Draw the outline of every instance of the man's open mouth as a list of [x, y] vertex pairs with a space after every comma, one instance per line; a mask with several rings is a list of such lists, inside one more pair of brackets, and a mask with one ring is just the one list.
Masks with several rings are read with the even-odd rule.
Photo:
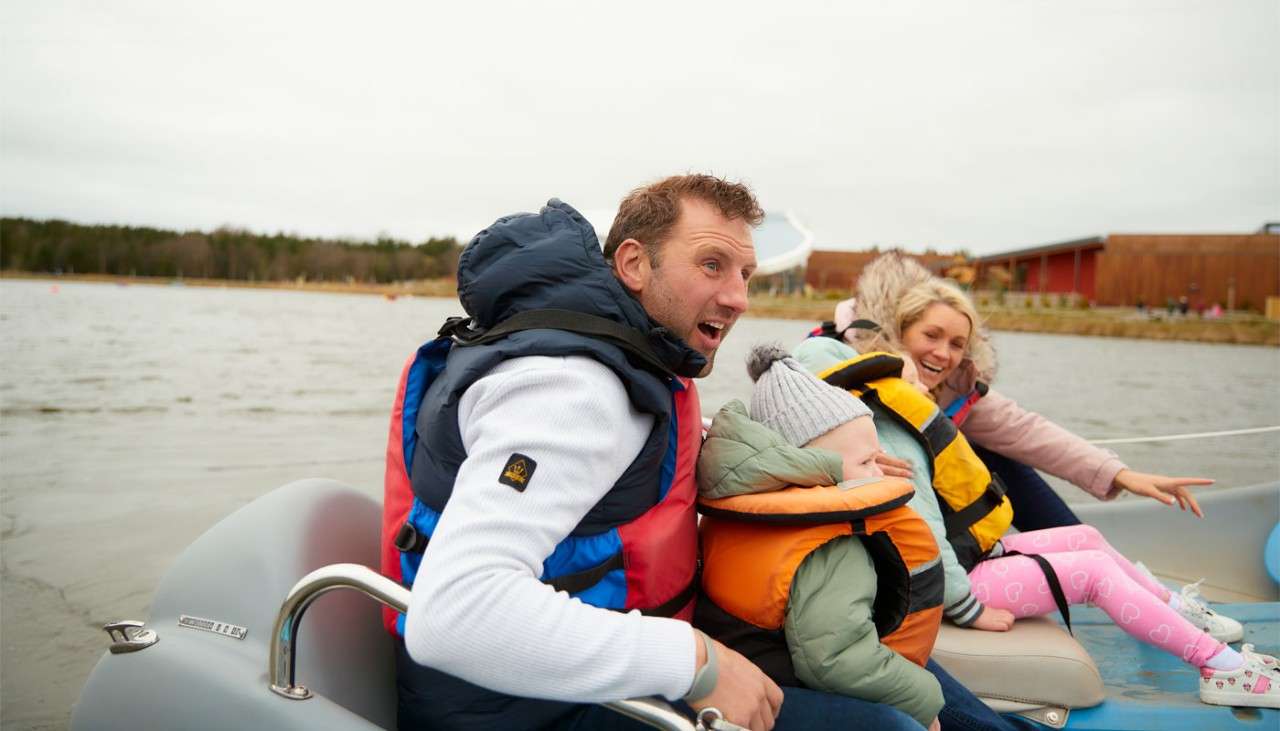
[[706, 338], [714, 342], [718, 342], [722, 336], [723, 332], [726, 327], [726, 323], [717, 321], [705, 321], [698, 323], [697, 328]]

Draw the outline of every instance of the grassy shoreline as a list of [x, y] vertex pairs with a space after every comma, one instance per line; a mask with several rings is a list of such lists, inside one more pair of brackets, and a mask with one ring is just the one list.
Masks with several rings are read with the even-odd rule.
[[[1133, 310], [1121, 308], [1073, 309], [979, 308], [991, 330], [1213, 343], [1261, 345], [1280, 347], [1280, 323], [1254, 315], [1237, 315], [1217, 320], [1195, 318], [1149, 319], [1136, 316]], [[95, 282], [128, 285], [174, 285], [267, 289], [385, 296], [456, 297], [456, 285], [452, 279], [422, 280], [384, 284], [295, 280], [291, 281], [252, 281], [189, 278], [137, 277], [93, 274], [79, 275], [55, 275], [26, 272], [0, 271], [0, 279]], [[752, 317], [804, 320], [816, 323], [831, 317], [835, 301], [826, 299], [760, 296], [751, 297], [750, 312]]]
[[[1053, 308], [1008, 308], [980, 307], [979, 312], [990, 330], [1193, 342], [1259, 345], [1280, 347], [1280, 322], [1266, 319], [1259, 315], [1234, 314], [1227, 318], [1212, 320], [1197, 317], [1156, 319], [1140, 317], [1130, 308], [1059, 309]], [[751, 298], [751, 316], [785, 319], [801, 319], [817, 322], [832, 318], [835, 301], [795, 297], [778, 297], [759, 296]]]
[[203, 287], [282, 290], [367, 295], [439, 297], [456, 297], [456, 284], [452, 278], [400, 282], [383, 284], [375, 283], [298, 280], [269, 281], [264, 279], [256, 281], [194, 278], [186, 277], [180, 278], [91, 274], [66, 274], [60, 275], [5, 270], [0, 272], [0, 280], [11, 279], [105, 283], [124, 285], [163, 286], [177, 285]]

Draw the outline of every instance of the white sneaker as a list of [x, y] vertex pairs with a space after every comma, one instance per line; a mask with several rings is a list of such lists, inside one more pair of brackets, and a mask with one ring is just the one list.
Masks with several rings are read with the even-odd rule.
[[1253, 652], [1252, 644], [1244, 644], [1242, 651], [1244, 662], [1241, 667], [1231, 671], [1216, 671], [1207, 667], [1201, 668], [1200, 698], [1203, 703], [1218, 705], [1280, 708], [1280, 664], [1275, 657]]
[[1182, 587], [1179, 597], [1178, 613], [1198, 628], [1204, 631], [1218, 641], [1229, 643], [1242, 640], [1244, 635], [1242, 626], [1238, 621], [1215, 612], [1200, 597], [1200, 586], [1204, 578], [1194, 583]]
[[1163, 582], [1148, 569], [1141, 560], [1133, 562], [1134, 566], [1142, 573], [1149, 577], [1153, 582], [1163, 585]]

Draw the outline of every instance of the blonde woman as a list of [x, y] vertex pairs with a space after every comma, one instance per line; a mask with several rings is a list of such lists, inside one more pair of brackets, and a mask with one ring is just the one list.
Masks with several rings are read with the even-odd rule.
[[[1129, 469], [1112, 451], [1101, 449], [988, 387], [996, 373], [996, 355], [972, 302], [960, 288], [931, 274], [915, 261], [892, 252], [877, 258], [861, 273], [854, 298], [837, 305], [834, 336], [861, 352], [883, 350], [901, 354], [908, 366], [904, 375], [925, 391], [954, 422], [992, 472], [1000, 475], [1014, 508], [1014, 526], [1023, 532], [1081, 523], [1064, 502], [1035, 471], [1039, 469], [1068, 481], [1100, 499], [1112, 499], [1125, 490], [1204, 516], [1188, 487], [1211, 484], [1213, 480], [1144, 473]], [[1187, 588], [1170, 603], [1181, 603], [1181, 612], [1197, 626], [1226, 641], [1234, 641], [1242, 633], [1238, 623], [1215, 614], [1197, 599], [1195, 588]], [[884, 455], [880, 463], [886, 474], [910, 477], [910, 464]]]

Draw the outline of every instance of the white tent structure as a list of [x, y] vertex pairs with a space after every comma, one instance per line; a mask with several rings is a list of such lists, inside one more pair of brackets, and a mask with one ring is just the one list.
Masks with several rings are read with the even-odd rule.
[[801, 224], [791, 212], [769, 212], [762, 224], [753, 232], [758, 262], [757, 275], [769, 275], [785, 271], [805, 264], [812, 249], [813, 241], [813, 234]]

